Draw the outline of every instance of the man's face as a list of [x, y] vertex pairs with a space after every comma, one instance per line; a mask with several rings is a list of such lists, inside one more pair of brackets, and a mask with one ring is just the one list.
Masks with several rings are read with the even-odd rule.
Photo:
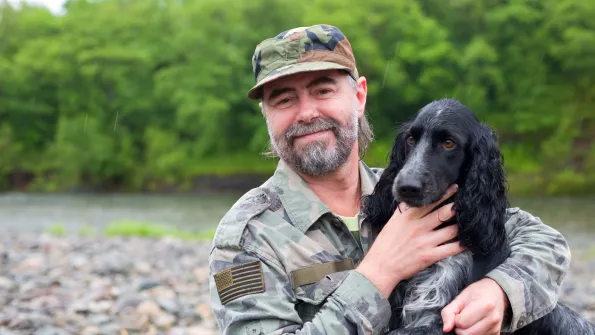
[[264, 86], [262, 107], [264, 111], [272, 147], [277, 155], [300, 172], [312, 176], [319, 176], [336, 170], [344, 163], [353, 151], [358, 135], [358, 119], [362, 116], [365, 102], [365, 78], [354, 84], [350, 83], [346, 74], [340, 71], [331, 70], [298, 74], [276, 80]]

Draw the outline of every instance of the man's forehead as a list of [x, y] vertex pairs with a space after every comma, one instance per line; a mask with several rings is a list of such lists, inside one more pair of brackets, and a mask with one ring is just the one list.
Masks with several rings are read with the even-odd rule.
[[337, 79], [340, 74], [337, 70], [323, 70], [320, 71], [303, 72], [282, 77], [265, 84], [264, 83], [264, 87], [270, 90], [277, 88], [286, 87], [291, 87], [306, 86], [316, 80], [326, 77], [331, 78], [337, 81]]

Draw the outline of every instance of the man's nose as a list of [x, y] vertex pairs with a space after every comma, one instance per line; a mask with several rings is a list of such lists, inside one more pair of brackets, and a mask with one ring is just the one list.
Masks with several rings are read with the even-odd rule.
[[301, 122], [308, 123], [314, 119], [320, 116], [316, 102], [312, 99], [306, 96], [300, 96], [299, 103], [299, 109], [297, 117], [297, 120]]

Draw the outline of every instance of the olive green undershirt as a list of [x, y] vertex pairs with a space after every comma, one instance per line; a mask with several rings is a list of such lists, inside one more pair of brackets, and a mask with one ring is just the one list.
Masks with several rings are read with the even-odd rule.
[[358, 223], [358, 218], [357, 213], [356, 215], [351, 217], [339, 216], [345, 223], [347, 226], [349, 230], [361, 248], [361, 245], [359, 232]]

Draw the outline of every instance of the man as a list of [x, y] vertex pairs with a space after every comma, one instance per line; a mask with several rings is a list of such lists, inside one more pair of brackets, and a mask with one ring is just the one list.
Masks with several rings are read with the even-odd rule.
[[[360, 158], [373, 136], [364, 113], [367, 93], [366, 79], [359, 76], [350, 44], [338, 28], [326, 25], [316, 25], [283, 32], [260, 43], [254, 52], [253, 65], [256, 84], [248, 93], [249, 98], [259, 101], [268, 127], [272, 150], [280, 159], [277, 170], [267, 182], [243, 195], [221, 221], [214, 239], [209, 261], [211, 302], [222, 334], [381, 334], [386, 332], [391, 313], [389, 295], [398, 283], [439, 260], [463, 250], [457, 243], [442, 244], [456, 235], [456, 226], [433, 231], [440, 223], [454, 215], [448, 205], [431, 212], [430, 207], [397, 211], [381, 232], [376, 235], [360, 212], [360, 198], [371, 192], [382, 171], [367, 167]], [[562, 235], [528, 213], [517, 209], [510, 209], [507, 228], [513, 251], [510, 259], [465, 290], [442, 311], [445, 331], [455, 330], [457, 334], [497, 334], [517, 329], [551, 311], [557, 301], [558, 288], [568, 269], [570, 257], [569, 248]], [[455, 185], [447, 196], [457, 191]]]

